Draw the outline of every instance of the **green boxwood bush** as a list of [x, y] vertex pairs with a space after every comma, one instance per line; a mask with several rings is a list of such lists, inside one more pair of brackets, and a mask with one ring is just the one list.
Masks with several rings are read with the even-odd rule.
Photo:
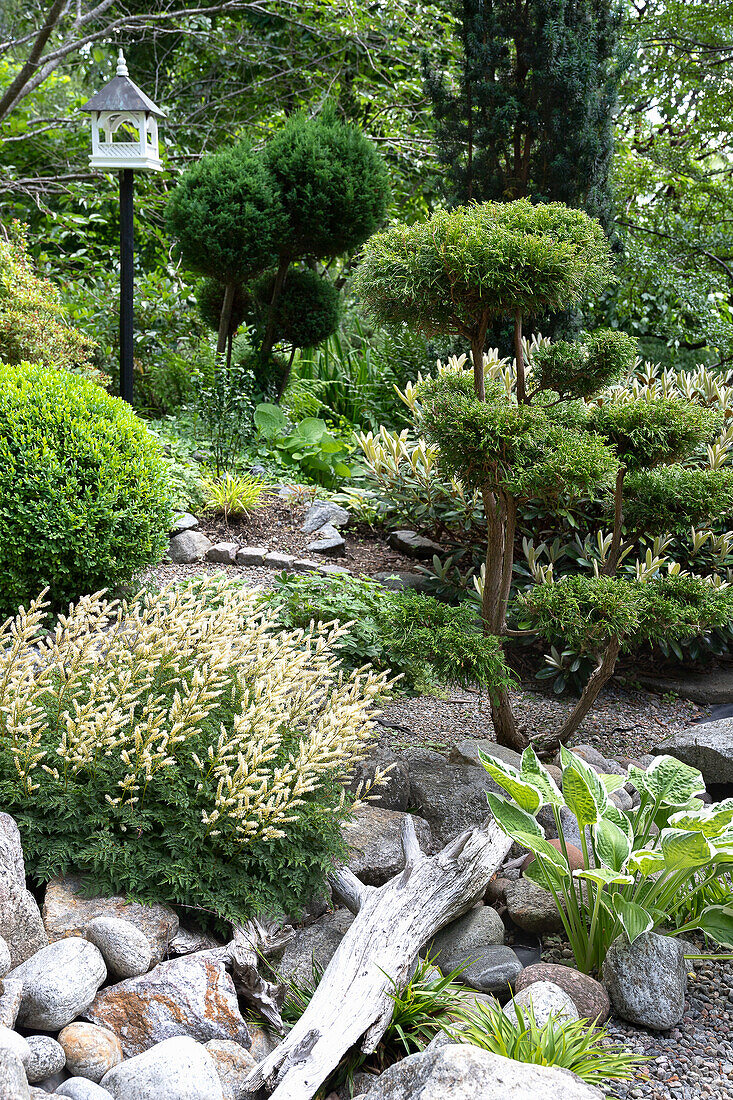
[[171, 515], [171, 492], [163, 458], [155, 440], [129, 406], [94, 383], [77, 375], [25, 363], [17, 365], [0, 365], [0, 615], [13, 615], [20, 604], [26, 605], [46, 586], [52, 606], [58, 609], [82, 594], [128, 582], [136, 571], [162, 557]]

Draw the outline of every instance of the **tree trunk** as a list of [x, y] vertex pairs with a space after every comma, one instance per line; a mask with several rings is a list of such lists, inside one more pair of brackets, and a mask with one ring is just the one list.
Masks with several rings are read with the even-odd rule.
[[260, 351], [260, 356], [263, 361], [267, 360], [270, 356], [275, 339], [275, 327], [276, 309], [284, 284], [290, 262], [289, 257], [281, 255], [274, 282], [272, 298], [269, 306], [267, 324], [264, 338]]
[[508, 693], [506, 689], [502, 689], [491, 698], [491, 707], [492, 723], [494, 730], [497, 744], [507, 747], [520, 752], [529, 745], [529, 738], [517, 728], [516, 723]]
[[282, 400], [290, 377], [294, 360], [296, 349], [295, 345], [292, 345], [290, 357], [279, 388], [278, 395], [278, 403]]
[[233, 282], [226, 283], [224, 297], [221, 309], [217, 343], [217, 357], [223, 356], [227, 348], [227, 344], [231, 322], [232, 311], [237, 284]]
[[474, 387], [477, 398], [481, 401], [485, 401], [485, 379], [483, 362], [484, 346], [486, 335], [485, 329], [482, 336], [472, 340], [471, 346], [474, 375]]
[[419, 950], [441, 928], [470, 909], [483, 895], [490, 879], [501, 864], [512, 843], [494, 822], [461, 835], [434, 857], [426, 857], [419, 848], [412, 819], [408, 814], [403, 825], [402, 843], [406, 861], [405, 870], [380, 888], [366, 887], [345, 867], [330, 877], [334, 897], [346, 903], [357, 915], [322, 977], [306, 1011], [277, 1049], [251, 1072], [242, 1084], [251, 1091], [266, 1085], [273, 1090], [270, 1100], [310, 1100], [349, 1049], [358, 1044], [366, 1054], [375, 1051], [390, 1021], [394, 1005], [390, 992], [405, 985]]
[[515, 314], [514, 335], [514, 349], [516, 365], [516, 386], [517, 400], [519, 404], [526, 403], [527, 398], [526, 392], [525, 369], [522, 342], [522, 314], [521, 310], [517, 310]]
[[575, 707], [555, 737], [549, 742], [543, 742], [541, 747], [543, 756], [556, 749], [561, 744], [566, 744], [592, 707], [598, 695], [605, 684], [609, 680], [613, 673], [620, 650], [621, 638], [614, 637], [609, 642], [596, 668], [590, 677]]
[[620, 557], [623, 520], [623, 486], [626, 469], [622, 466], [617, 473], [614, 497], [614, 522], [612, 540], [607, 560], [601, 571], [603, 575], [610, 576], [615, 575]]
[[487, 530], [487, 545], [482, 603], [482, 616], [486, 633], [502, 636], [505, 623], [501, 611], [501, 602], [504, 573], [505, 539], [505, 510], [502, 500], [493, 492], [487, 490], [482, 493], [482, 497], [486, 514]]

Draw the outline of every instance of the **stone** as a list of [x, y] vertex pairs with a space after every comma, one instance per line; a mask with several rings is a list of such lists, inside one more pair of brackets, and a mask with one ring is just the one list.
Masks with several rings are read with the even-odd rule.
[[99, 948], [111, 976], [118, 978], [134, 977], [145, 973], [150, 969], [152, 958], [150, 943], [146, 935], [133, 923], [122, 918], [102, 916], [93, 919], [86, 927], [86, 937]]
[[204, 1045], [214, 1061], [222, 1086], [224, 1094], [234, 1100], [242, 1100], [246, 1097], [251, 1095], [251, 1091], [243, 1086], [243, 1082], [246, 1077], [257, 1064], [256, 1060], [248, 1051], [236, 1043], [225, 1040], [213, 1040]]
[[12, 1053], [20, 1059], [25, 1069], [30, 1064], [32, 1057], [32, 1053], [27, 1040], [15, 1031], [7, 1028], [0, 1028], [0, 1057], [4, 1058], [7, 1055]]
[[602, 1093], [566, 1070], [524, 1063], [505, 1058], [469, 1044], [448, 1043], [431, 1050], [409, 1056], [394, 1064], [378, 1077], [368, 1094], [368, 1100], [500, 1100], [576, 1100], [602, 1100]]
[[4, 938], [0, 936], [0, 980], [5, 977], [10, 970], [12, 965], [10, 949]]
[[683, 1017], [687, 984], [687, 967], [685, 963], [683, 946], [676, 939], [646, 931], [630, 945], [624, 937], [619, 937], [611, 944], [603, 964], [603, 979], [616, 1014], [634, 1024], [658, 1031], [667, 1030], [677, 1025]]
[[198, 530], [187, 530], [171, 537], [169, 548], [169, 556], [171, 561], [176, 564], [190, 564], [202, 561], [212, 544], [208, 537]]
[[389, 768], [385, 784], [373, 788], [370, 805], [396, 811], [406, 811], [410, 803], [410, 783], [408, 769], [404, 761], [398, 759], [396, 755], [389, 750], [380, 748], [371, 756], [354, 767], [349, 789], [355, 794], [360, 784], [367, 786], [373, 782], [377, 769]]
[[36, 1086], [30, 1086], [29, 1093], [31, 1100], [47, 1100], [49, 1094], [47, 1090]]
[[442, 847], [464, 830], [485, 824], [490, 816], [486, 795], [487, 789], [499, 793], [500, 789], [484, 770], [471, 765], [458, 766], [449, 764], [441, 754], [422, 749], [414, 751], [406, 761], [410, 783], [410, 798], [413, 809], [428, 822], [437, 845]]
[[13, 968], [24, 962], [48, 942], [38, 906], [32, 894], [26, 889], [25, 867], [19, 830], [13, 818], [8, 814], [0, 813], [0, 932], [10, 953], [10, 961]]
[[716, 721], [694, 725], [671, 736], [654, 747], [654, 753], [671, 755], [701, 772], [706, 784], [733, 784], [733, 718], [724, 718]]
[[527, 989], [537, 982], [550, 982], [562, 989], [572, 999], [580, 1018], [595, 1021], [600, 1025], [608, 1019], [611, 1009], [610, 1001], [607, 991], [599, 981], [569, 966], [539, 962], [525, 968], [517, 980], [516, 986], [517, 992]]
[[682, 671], [670, 677], [662, 677], [635, 672], [635, 678], [648, 689], [662, 693], [672, 693], [703, 706], [711, 706], [730, 703], [733, 698], [733, 668], [725, 667], [700, 673]]
[[110, 1030], [120, 1039], [125, 1057], [131, 1058], [172, 1037], [185, 1036], [204, 1042], [211, 1039], [231, 1039], [245, 1046], [249, 1046], [249, 1036], [245, 1022], [240, 1013], [233, 981], [222, 962], [214, 959], [207, 952], [185, 956], [160, 964], [146, 974], [109, 986], [98, 994], [86, 1013], [90, 1021]]
[[264, 547], [247, 546], [238, 548], [235, 558], [236, 564], [242, 566], [259, 566], [263, 565], [265, 558], [268, 553], [268, 548]]
[[381, 583], [384, 587], [394, 590], [413, 589], [417, 591], [427, 591], [430, 587], [431, 581], [425, 574], [411, 571], [392, 571], [388, 572], [378, 572], [373, 575], [372, 579]]
[[18, 1055], [10, 1051], [6, 1051], [0, 1059], [0, 1097], [4, 1100], [30, 1100], [30, 1091], [23, 1064]]
[[92, 1081], [79, 1077], [72, 1077], [62, 1083], [55, 1091], [55, 1095], [67, 1097], [71, 1100], [113, 1100], [110, 1092]]
[[353, 916], [348, 910], [339, 909], [320, 918], [310, 925], [297, 931], [294, 938], [287, 944], [281, 957], [275, 968], [280, 982], [298, 985], [312, 984], [314, 968], [319, 971], [323, 971], [335, 953], [345, 933], [353, 921]]
[[307, 550], [312, 553], [316, 553], [331, 556], [342, 556], [345, 552], [345, 540], [338, 530], [331, 524], [326, 524], [316, 531], [314, 540], [307, 545]]
[[346, 526], [351, 518], [348, 510], [332, 502], [315, 500], [306, 513], [301, 529], [304, 533], [308, 534], [318, 531], [328, 524], [334, 527]]
[[180, 926], [168, 945], [170, 954], [178, 956], [191, 954], [200, 951], [215, 950], [222, 946], [215, 938], [197, 929], [191, 929]]
[[266, 567], [276, 570], [285, 571], [290, 571], [295, 558], [291, 555], [275, 552], [269, 552], [264, 556], [263, 563]]
[[30, 1049], [30, 1059], [26, 1065], [26, 1073], [29, 1083], [34, 1084], [47, 1079], [52, 1075], [64, 1069], [66, 1064], [66, 1057], [62, 1046], [49, 1035], [32, 1035], [27, 1037], [26, 1042]]
[[206, 552], [205, 559], [210, 562], [226, 564], [234, 564], [238, 548], [238, 544], [234, 542], [219, 542], [210, 547]]
[[536, 982], [521, 991], [515, 992], [514, 996], [503, 1009], [508, 1018], [516, 1021], [517, 1017], [512, 1005], [526, 1011], [530, 1006], [538, 1026], [543, 1027], [552, 1016], [559, 1020], [579, 1020], [579, 1013], [572, 999], [563, 989], [549, 981], [544, 980]]
[[70, 937], [45, 946], [10, 974], [24, 982], [17, 1022], [27, 1028], [56, 1032], [88, 1009], [100, 987], [107, 977], [106, 964], [97, 946], [80, 937]]
[[48, 1095], [48, 1093], [55, 1094], [57, 1089], [65, 1082], [69, 1080], [70, 1076], [65, 1069], [51, 1075], [40, 1083], [39, 1088]]
[[[381, 886], [404, 869], [405, 861], [401, 841], [402, 826], [406, 816], [404, 813], [385, 809], [366, 803], [355, 812], [352, 822], [345, 822], [341, 828], [341, 833], [349, 848], [347, 867], [366, 885]], [[418, 840], [423, 851], [429, 853], [432, 849], [432, 839], [429, 825], [425, 820], [412, 815]]]
[[479, 755], [480, 751], [518, 769], [521, 764], [521, 754], [509, 748], [499, 745], [488, 739], [467, 739], [458, 743], [451, 748], [449, 759], [451, 763], [462, 765], [471, 765], [483, 767]]
[[541, 935], [560, 932], [564, 930], [561, 917], [552, 894], [528, 879], [521, 878], [512, 882], [506, 887], [505, 896], [508, 914], [513, 922], [520, 928], [526, 931]]
[[[485, 946], [462, 971], [458, 980], [481, 993], [493, 993], [498, 996], [509, 997], [522, 968], [522, 964], [515, 952], [506, 945]], [[440, 968], [444, 975], [451, 971], [442, 962]]]
[[142, 1053], [125, 1061], [107, 1073], [101, 1083], [115, 1100], [205, 1100], [223, 1100], [223, 1092], [215, 1061], [207, 1050], [191, 1037], [179, 1036], [161, 1042]]
[[43, 919], [50, 940], [54, 941], [70, 935], [84, 935], [87, 926], [94, 919], [100, 916], [120, 918], [132, 923], [144, 933], [150, 943], [153, 964], [159, 963], [166, 956], [168, 944], [178, 930], [179, 922], [176, 913], [168, 906], [161, 904], [149, 905], [130, 901], [120, 896], [86, 898], [82, 896], [82, 880], [77, 876], [70, 876], [52, 880], [47, 886], [43, 909]]
[[305, 573], [320, 572], [322, 568], [321, 563], [305, 558], [298, 558], [293, 561], [292, 567], [292, 571], [298, 573]]
[[390, 533], [388, 541], [391, 548], [405, 555], [418, 559], [431, 560], [435, 554], [445, 553], [444, 549], [440, 544], [429, 538], [420, 535], [413, 530], [401, 529]]
[[22, 998], [23, 984], [22, 980], [8, 977], [3, 983], [3, 991], [0, 995], [0, 1026], [12, 1028], [16, 1022]]
[[630, 794], [623, 788], [621, 788], [616, 791], [610, 793], [609, 798], [620, 810], [627, 813], [631, 811], [633, 807], [633, 800]]
[[178, 534], [198, 528], [199, 524], [199, 520], [192, 514], [185, 512], [176, 516], [173, 521], [169, 532], [170, 538]]
[[59, 1033], [58, 1041], [64, 1051], [68, 1070], [72, 1075], [99, 1082], [106, 1072], [122, 1061], [123, 1057], [122, 1046], [118, 1037], [110, 1030], [88, 1022], [76, 1021], [69, 1024]]
[[603, 756], [597, 749], [588, 744], [579, 743], [579, 744], [571, 746], [570, 751], [577, 755], [597, 771], [603, 773], [620, 775], [625, 771], [616, 761], [612, 761]]
[[251, 1043], [249, 1052], [257, 1063], [261, 1061], [274, 1051], [278, 1044], [278, 1039], [272, 1035], [264, 1028], [248, 1022], [248, 1028], [250, 1033]]
[[448, 973], [464, 963], [477, 958], [489, 946], [504, 945], [505, 930], [503, 923], [496, 910], [486, 905], [475, 907], [461, 917], [447, 925], [433, 939], [428, 949], [430, 956], [443, 973]]

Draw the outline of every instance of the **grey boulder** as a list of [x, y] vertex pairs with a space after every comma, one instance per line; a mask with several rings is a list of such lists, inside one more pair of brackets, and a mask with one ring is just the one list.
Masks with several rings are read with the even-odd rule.
[[307, 550], [312, 553], [316, 553], [331, 556], [342, 556], [345, 552], [345, 540], [338, 530], [330, 523], [324, 525], [314, 533], [314, 540], [307, 545]]
[[377, 1080], [368, 1093], [369, 1100], [500, 1100], [575, 1100], [602, 1100], [602, 1093], [565, 1070], [517, 1062], [470, 1045], [449, 1043], [406, 1058], [387, 1069]]
[[535, 1020], [540, 1027], [544, 1026], [552, 1016], [560, 1020], [576, 1020], [580, 1017], [572, 998], [562, 989], [550, 981], [539, 981], [516, 993], [503, 1010], [510, 1020], [517, 1020], [517, 1015], [513, 1006], [517, 1006], [526, 1013], [527, 1009], [531, 1008]]
[[314, 970], [322, 971], [329, 963], [354, 918], [348, 910], [339, 909], [318, 919], [312, 924], [298, 930], [295, 936], [287, 945], [275, 968], [280, 981], [292, 984], [312, 983]]
[[521, 764], [521, 754], [509, 748], [498, 745], [490, 739], [479, 738], [463, 740], [452, 747], [449, 759], [451, 763], [462, 765], [466, 764], [483, 767], [479, 754], [480, 751], [500, 762], [508, 764], [518, 769]]
[[624, 937], [618, 937], [610, 946], [603, 965], [603, 978], [615, 1012], [629, 1022], [654, 1030], [667, 1030], [678, 1024], [683, 1017], [687, 984], [687, 973], [682, 944], [673, 938], [647, 931], [630, 945]]
[[[341, 831], [349, 849], [347, 865], [358, 878], [367, 885], [380, 886], [399, 873], [406, 866], [401, 841], [402, 827], [406, 814], [385, 809], [366, 803], [356, 811], [352, 820], [343, 824]], [[413, 816], [417, 837], [423, 851], [429, 853], [432, 848], [430, 826], [421, 818]]]
[[181, 1036], [164, 1040], [143, 1053], [121, 1063], [106, 1074], [101, 1083], [115, 1100], [213, 1100], [223, 1100], [222, 1086], [214, 1060], [203, 1046], [190, 1037]]
[[250, 1052], [246, 1050], [238, 1044], [225, 1040], [212, 1040], [206, 1044], [205, 1048], [212, 1058], [222, 1085], [222, 1089], [226, 1100], [242, 1100], [251, 1095], [250, 1090], [244, 1086], [244, 1082], [249, 1073], [255, 1068], [257, 1062]]
[[110, 1092], [93, 1081], [80, 1077], [72, 1077], [65, 1081], [56, 1088], [54, 1095], [67, 1097], [71, 1100], [112, 1100]]
[[86, 927], [86, 937], [98, 947], [112, 976], [119, 978], [134, 977], [145, 973], [151, 968], [152, 954], [149, 941], [143, 932], [131, 922], [117, 917], [100, 916], [93, 919]]
[[407, 556], [418, 559], [431, 560], [435, 554], [440, 554], [445, 552], [440, 544], [429, 538], [420, 535], [413, 530], [401, 529], [391, 532], [389, 539], [389, 545], [395, 550]]
[[477, 906], [458, 919], [450, 923], [434, 937], [428, 949], [431, 957], [444, 973], [449, 972], [464, 963], [476, 959], [487, 947], [503, 945], [505, 933], [504, 925], [496, 910], [489, 906]]
[[4, 1100], [30, 1100], [30, 1091], [23, 1063], [16, 1053], [7, 1050], [0, 1059], [0, 1097]]
[[0, 935], [0, 979], [4, 978], [10, 970], [12, 965], [10, 949], [4, 938]]
[[194, 530], [187, 530], [173, 536], [170, 540], [169, 549], [169, 555], [172, 562], [178, 564], [190, 564], [202, 561], [213, 544], [202, 532]]
[[9, 1054], [15, 1054], [21, 1061], [25, 1068], [29, 1065], [32, 1057], [32, 1053], [27, 1040], [16, 1032], [3, 1026], [0, 1030], [0, 1060]]
[[348, 510], [335, 503], [317, 500], [309, 507], [300, 530], [308, 535], [319, 530], [328, 524], [338, 527], [347, 525], [350, 519], [350, 514]]
[[15, 1025], [20, 1007], [22, 996], [23, 984], [22, 980], [8, 977], [1, 983], [4, 988], [0, 996], [0, 1026], [11, 1028]]
[[408, 767], [412, 807], [430, 824], [435, 841], [442, 847], [464, 830], [484, 824], [490, 816], [486, 795], [487, 789], [499, 794], [500, 789], [483, 769], [470, 765], [452, 766], [440, 754], [427, 750], [417, 750], [405, 761]]
[[538, 935], [562, 932], [564, 926], [552, 894], [528, 879], [521, 878], [506, 885], [505, 896], [508, 913], [512, 921], [521, 929]]
[[389, 750], [380, 748], [371, 756], [354, 767], [350, 784], [350, 790], [355, 793], [360, 784], [369, 785], [373, 782], [377, 769], [391, 768], [385, 778], [385, 784], [373, 788], [369, 805], [397, 811], [406, 811], [410, 803], [410, 786], [409, 773], [405, 762], [398, 759], [394, 753]]
[[726, 784], [733, 783], [733, 718], [724, 718], [719, 720], [688, 727], [655, 746], [653, 753], [670, 755], [699, 770], [702, 774], [706, 784]]
[[44, 947], [10, 974], [24, 982], [17, 1021], [25, 1027], [56, 1032], [88, 1009], [102, 983], [106, 980], [107, 972], [103, 957], [93, 944], [79, 937], [69, 937]]
[[225, 564], [234, 564], [238, 548], [238, 544], [234, 542], [221, 542], [213, 545], [206, 552], [205, 559], [210, 562]]
[[[492, 993], [505, 998], [509, 996], [523, 968], [520, 960], [511, 948], [501, 945], [484, 947], [461, 973], [459, 979], [470, 987], [483, 993]], [[443, 962], [440, 967], [444, 975], [451, 972]]]
[[30, 1050], [30, 1058], [26, 1066], [26, 1072], [29, 1083], [34, 1084], [44, 1080], [65, 1068], [66, 1060], [64, 1051], [60, 1044], [49, 1035], [32, 1035], [27, 1037], [26, 1041]]
[[9, 950], [11, 967], [15, 967], [28, 959], [48, 942], [38, 906], [32, 894], [26, 889], [25, 868], [19, 830], [13, 818], [8, 814], [0, 813], [0, 932]]
[[169, 535], [172, 537], [183, 532], [196, 529], [199, 524], [198, 518], [191, 514], [186, 512], [180, 514], [175, 517], [170, 528]]

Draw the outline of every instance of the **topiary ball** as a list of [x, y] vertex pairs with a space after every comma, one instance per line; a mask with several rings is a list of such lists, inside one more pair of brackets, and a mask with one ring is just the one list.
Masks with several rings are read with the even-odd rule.
[[[196, 286], [196, 299], [199, 313], [204, 323], [214, 331], [218, 332], [222, 307], [226, 288], [224, 284], [213, 278], [204, 278]], [[249, 299], [242, 286], [236, 286], [229, 327], [230, 334], [234, 336], [245, 318], [249, 303]]]
[[[299, 348], [313, 348], [337, 331], [340, 318], [340, 293], [329, 279], [310, 269], [291, 269], [288, 274], [277, 304], [275, 322], [275, 343], [283, 342]], [[268, 272], [254, 284], [252, 297], [254, 309], [248, 320], [256, 327], [265, 327], [267, 316], [267, 307], [272, 300], [275, 272]]]
[[162, 558], [172, 515], [171, 494], [165, 462], [150, 432], [127, 404], [81, 376], [25, 363], [13, 366], [0, 364], [0, 615], [10, 617], [47, 587], [52, 607], [58, 609], [84, 594], [129, 582], [136, 571]]

